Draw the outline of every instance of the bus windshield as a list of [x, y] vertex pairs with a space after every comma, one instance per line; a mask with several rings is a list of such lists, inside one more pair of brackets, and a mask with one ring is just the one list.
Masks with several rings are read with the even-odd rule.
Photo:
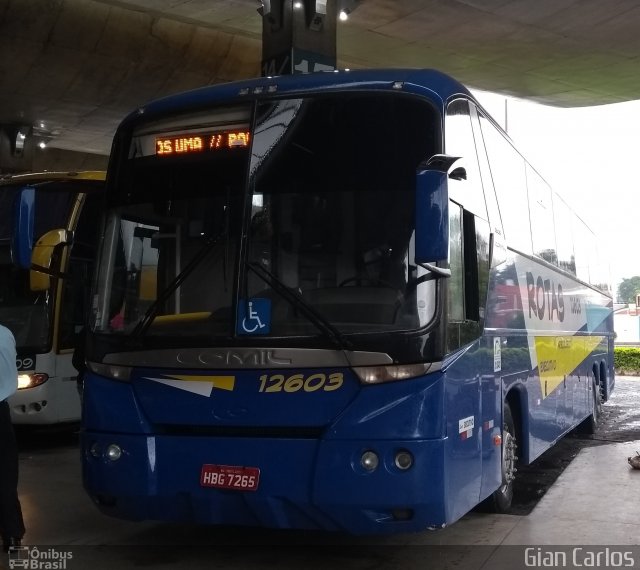
[[4, 242], [0, 247], [0, 312], [0, 321], [12, 331], [16, 340], [17, 349], [24, 349], [38, 351], [45, 351], [47, 347], [49, 338], [51, 315], [49, 304], [49, 296], [43, 292], [35, 293], [30, 290], [29, 283], [29, 271], [13, 267], [10, 260], [8, 243]]
[[[17, 350], [46, 351], [51, 343], [52, 300], [50, 291], [33, 292], [30, 288], [28, 270], [18, 268], [12, 265], [9, 246], [12, 222], [13, 203], [20, 186], [8, 186], [0, 187], [0, 321], [12, 331], [16, 340]], [[40, 236], [54, 228], [66, 227], [75, 194], [67, 192], [50, 191], [54, 188], [45, 184], [36, 185], [35, 202], [35, 215], [34, 236]]]
[[345, 99], [328, 96], [260, 102], [255, 108], [221, 109], [208, 115], [204, 128], [202, 114], [165, 124], [142, 125], [133, 133], [130, 154], [123, 166], [107, 217], [94, 308], [94, 325], [97, 332], [154, 336], [227, 337], [255, 331], [237, 328], [238, 305], [255, 298], [269, 307], [256, 334], [274, 337], [316, 336], [331, 330], [342, 335], [423, 329], [432, 319], [435, 311], [435, 284], [423, 278], [426, 271], [413, 260], [415, 176], [419, 163], [434, 154], [438, 132], [434, 112], [426, 102], [408, 97], [355, 94]]

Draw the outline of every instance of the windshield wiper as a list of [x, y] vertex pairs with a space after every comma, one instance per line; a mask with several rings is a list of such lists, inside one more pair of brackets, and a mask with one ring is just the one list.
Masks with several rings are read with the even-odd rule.
[[417, 265], [430, 272], [432, 276], [427, 279], [423, 280], [429, 280], [437, 278], [447, 278], [451, 277], [451, 273], [450, 269], [438, 267], [430, 263], [417, 263]]
[[168, 285], [149, 307], [142, 318], [135, 327], [131, 333], [131, 337], [136, 338], [142, 336], [149, 327], [153, 321], [161, 304], [168, 299], [171, 294], [177, 289], [203, 260], [211, 250], [212, 247], [216, 245], [225, 234], [224, 230], [214, 237], [206, 240], [204, 245], [195, 255], [184, 268]]
[[341, 350], [352, 348], [352, 343], [345, 338], [337, 328], [333, 325], [296, 292], [288, 287], [268, 270], [261, 265], [255, 262], [247, 262], [248, 268], [261, 279], [270, 286], [292, 305], [303, 313], [334, 345]]

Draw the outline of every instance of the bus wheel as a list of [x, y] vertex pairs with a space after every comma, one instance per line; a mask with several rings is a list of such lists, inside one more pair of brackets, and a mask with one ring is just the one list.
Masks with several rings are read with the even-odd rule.
[[603, 401], [601, 388], [596, 379], [595, 373], [592, 371], [590, 378], [592, 385], [592, 400], [591, 405], [592, 407], [590, 415], [579, 425], [579, 432], [585, 434], [593, 435], [596, 431], [602, 412]]
[[505, 402], [503, 414], [502, 455], [502, 483], [490, 498], [493, 504], [493, 511], [500, 513], [508, 512], [512, 503], [514, 492], [514, 483], [516, 471], [517, 453], [517, 443], [515, 426], [509, 404]]

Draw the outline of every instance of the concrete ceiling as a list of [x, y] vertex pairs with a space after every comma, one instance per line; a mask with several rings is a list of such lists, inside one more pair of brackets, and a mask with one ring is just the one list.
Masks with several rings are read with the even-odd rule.
[[[260, 70], [262, 21], [257, 11], [259, 0], [0, 0], [0, 123], [33, 124], [35, 136], [47, 139], [51, 147], [107, 155], [116, 125], [125, 114], [150, 99], [199, 86], [258, 75]], [[584, 106], [632, 100], [640, 95], [640, 4], [633, 0], [362, 0], [347, 22], [338, 25], [338, 67], [434, 67], [449, 73], [472, 88], [496, 91], [559, 106]]]

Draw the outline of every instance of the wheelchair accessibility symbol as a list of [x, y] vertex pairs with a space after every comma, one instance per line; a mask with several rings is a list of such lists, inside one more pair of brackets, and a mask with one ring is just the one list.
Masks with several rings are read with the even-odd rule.
[[244, 335], [264, 335], [270, 333], [271, 317], [271, 299], [253, 298], [246, 300], [241, 300], [238, 306], [237, 323], [237, 334]]

